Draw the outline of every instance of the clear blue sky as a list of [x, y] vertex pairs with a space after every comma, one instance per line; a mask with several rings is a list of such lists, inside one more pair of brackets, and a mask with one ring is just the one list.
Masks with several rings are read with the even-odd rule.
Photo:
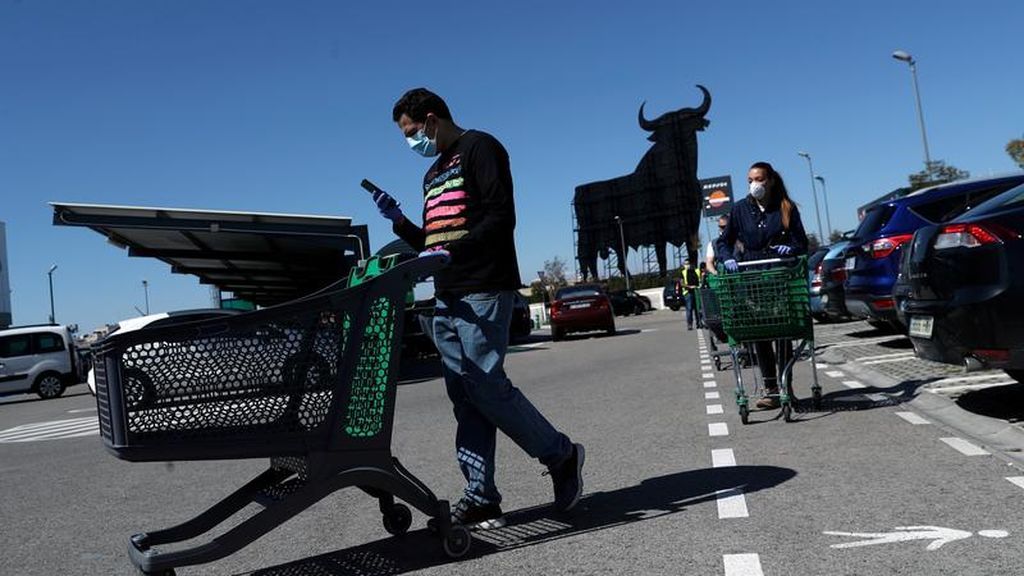
[[1018, 0], [905, 2], [594, 2], [508, 2], [92, 1], [0, 0], [0, 220], [6, 221], [14, 322], [45, 322], [49, 312], [46, 271], [53, 262], [58, 322], [80, 324], [83, 330], [133, 315], [143, 304], [142, 279], [148, 279], [153, 311], [208, 306], [209, 294], [193, 277], [172, 275], [164, 263], [129, 257], [88, 229], [52, 227], [49, 201], [344, 215], [368, 225], [374, 250], [393, 238], [357, 183], [366, 176], [392, 192], [416, 215], [419, 179], [429, 163], [411, 152], [390, 119], [391, 104], [408, 88], [425, 85], [445, 97], [460, 125], [489, 131], [502, 140], [511, 154], [519, 217], [517, 236], [522, 276], [527, 281], [554, 255], [572, 263], [570, 203], [575, 185], [628, 173], [648, 144], [636, 123], [636, 108], [646, 99], [648, 116], [700, 102], [697, 82], [711, 90], [710, 127], [699, 136], [699, 177], [730, 175], [742, 187], [749, 164], [768, 159], [783, 174], [811, 229], [816, 229], [807, 163], [796, 152], [811, 152], [816, 172], [826, 177], [833, 228], [853, 228], [856, 206], [900, 185], [924, 163], [909, 68], [889, 55], [900, 48], [916, 56], [931, 154], [977, 176], [1016, 169], [1003, 147], [1024, 132], [1020, 41], [1024, 4]]

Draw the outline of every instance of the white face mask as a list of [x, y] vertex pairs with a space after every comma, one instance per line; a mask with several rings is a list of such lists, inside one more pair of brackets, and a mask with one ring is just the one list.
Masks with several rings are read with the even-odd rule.
[[439, 152], [436, 143], [436, 133], [434, 139], [429, 138], [426, 134], [425, 129], [425, 122], [423, 127], [412, 137], [407, 137], [407, 142], [412, 150], [426, 157], [436, 156]]
[[766, 189], [763, 183], [759, 182], [751, 182], [749, 186], [749, 192], [752, 197], [756, 200], [762, 200], [766, 193]]

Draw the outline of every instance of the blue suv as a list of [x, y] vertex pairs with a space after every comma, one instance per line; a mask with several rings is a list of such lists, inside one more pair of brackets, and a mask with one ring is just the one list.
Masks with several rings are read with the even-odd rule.
[[974, 206], [1024, 182], [1024, 173], [1007, 176], [959, 181], [928, 188], [872, 206], [866, 211], [845, 253], [847, 276], [845, 287], [846, 307], [852, 315], [867, 319], [876, 324], [888, 324], [900, 331], [904, 329], [898, 318], [892, 290], [898, 275], [903, 245], [912, 239], [914, 232], [923, 226], [945, 222], [962, 214]]

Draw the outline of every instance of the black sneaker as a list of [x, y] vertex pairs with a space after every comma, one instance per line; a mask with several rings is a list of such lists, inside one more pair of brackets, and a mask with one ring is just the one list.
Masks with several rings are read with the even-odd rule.
[[506, 526], [506, 520], [499, 504], [477, 504], [464, 496], [455, 506], [451, 515], [452, 524], [461, 524], [467, 528], [483, 530], [500, 528]]
[[548, 470], [552, 478], [555, 499], [554, 504], [557, 511], [566, 512], [570, 510], [578, 503], [583, 491], [582, 469], [585, 458], [585, 451], [582, 444], [576, 443], [569, 458], [556, 467]]

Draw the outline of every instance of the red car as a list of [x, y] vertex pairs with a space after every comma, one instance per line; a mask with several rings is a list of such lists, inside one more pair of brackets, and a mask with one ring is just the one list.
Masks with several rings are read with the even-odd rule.
[[599, 285], [576, 285], [559, 289], [551, 305], [550, 318], [552, 337], [554, 341], [562, 340], [567, 333], [602, 330], [610, 335], [616, 332], [613, 309], [609, 297]]

